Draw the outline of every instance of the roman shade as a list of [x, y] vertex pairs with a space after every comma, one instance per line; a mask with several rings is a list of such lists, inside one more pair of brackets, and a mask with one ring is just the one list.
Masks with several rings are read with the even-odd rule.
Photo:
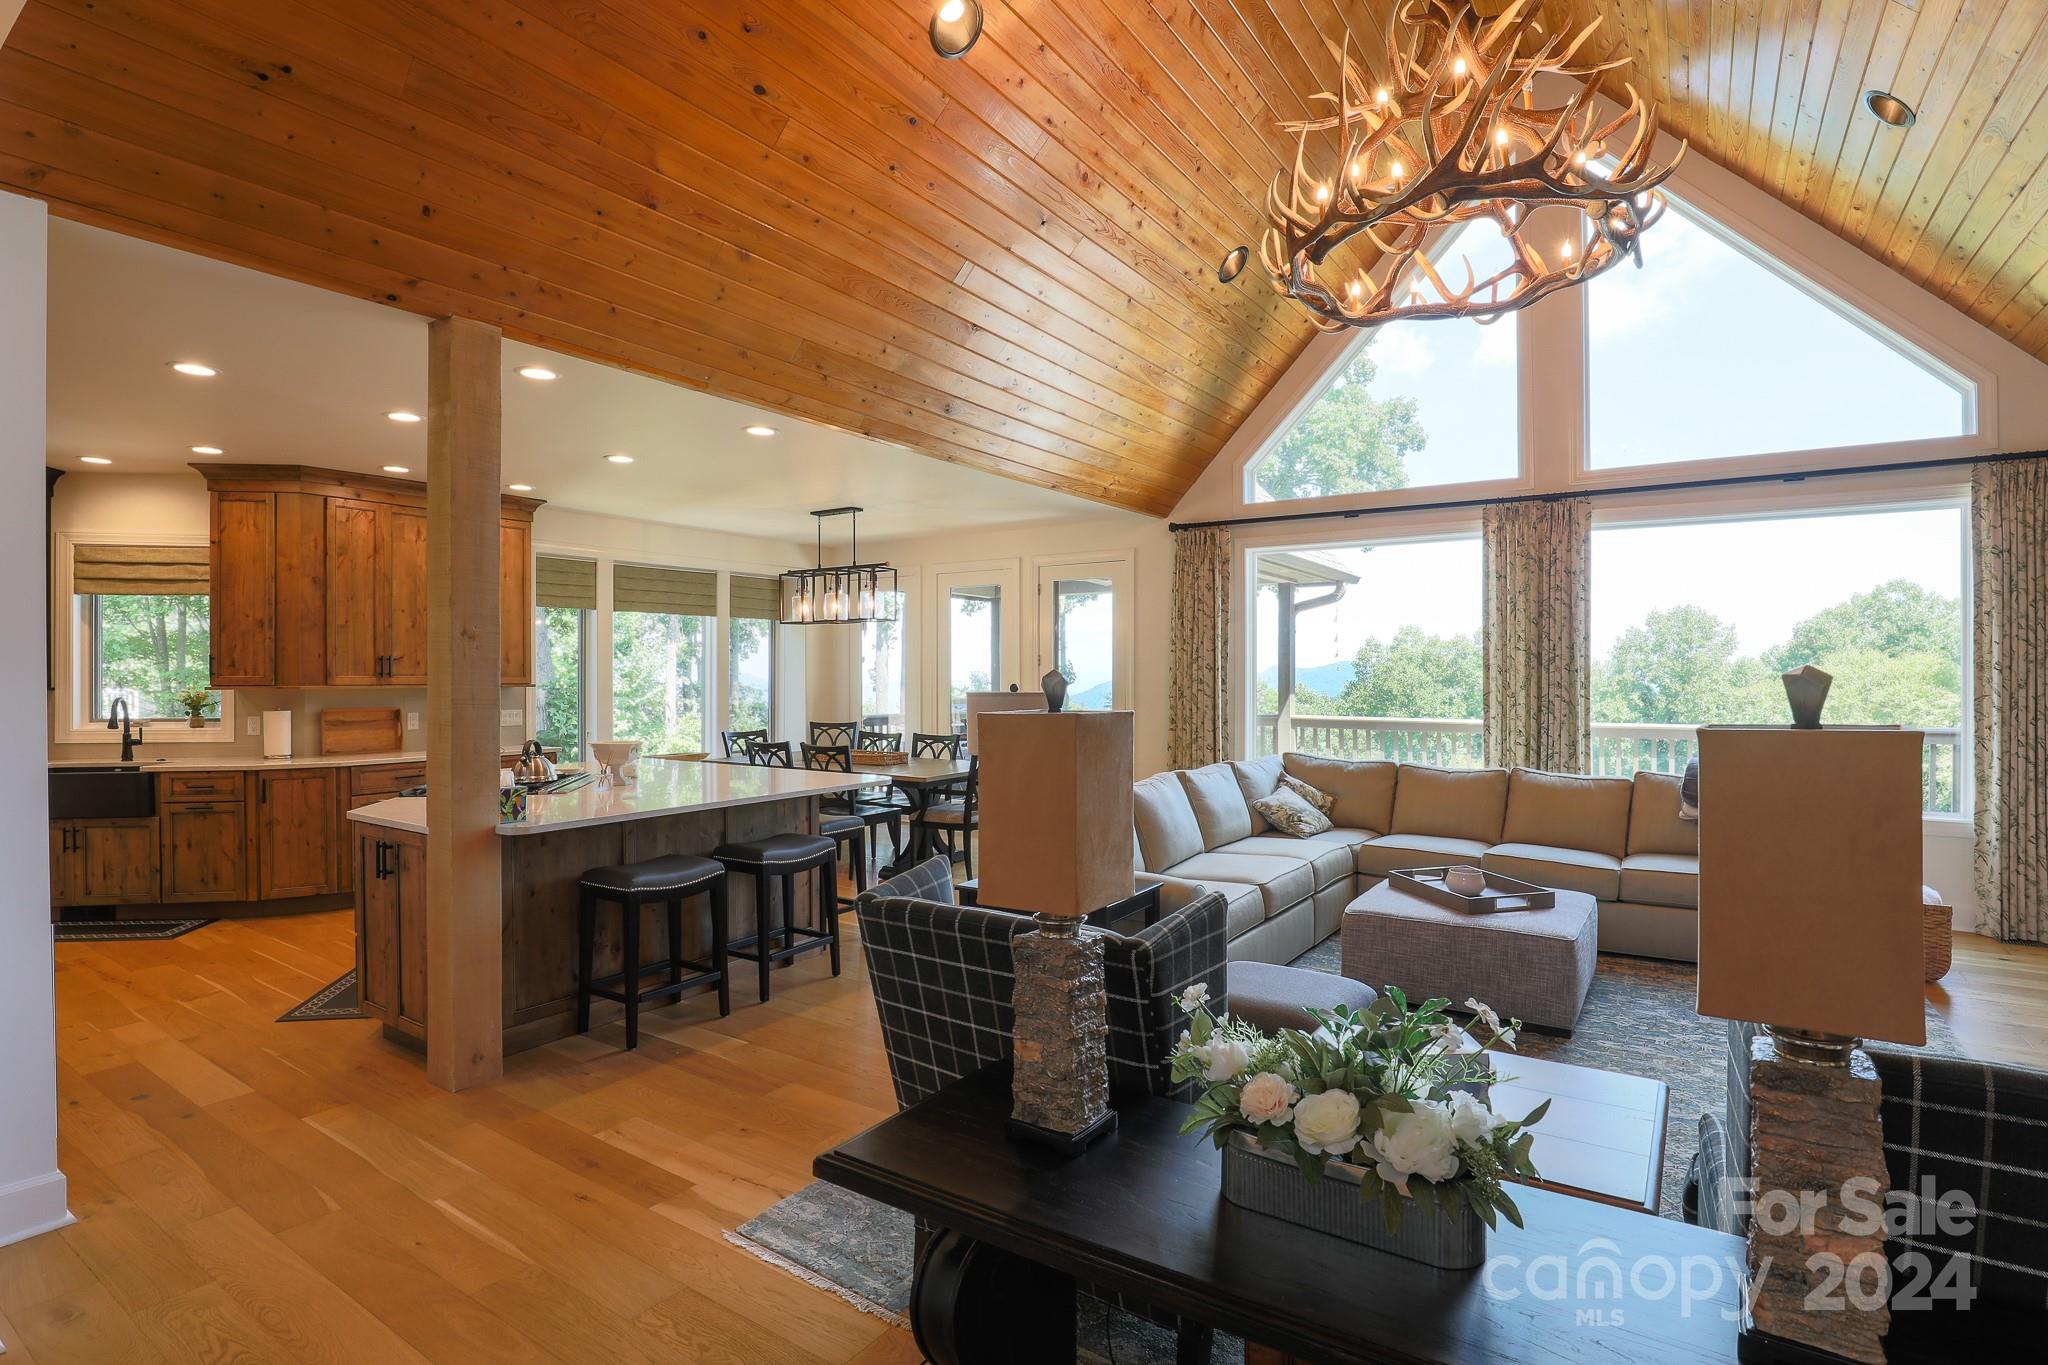
[[536, 557], [536, 603], [537, 607], [595, 611], [597, 607], [597, 564], [591, 561], [542, 555]]
[[716, 573], [708, 572], [621, 564], [614, 567], [614, 611], [715, 617], [718, 613]]
[[80, 595], [206, 595], [210, 590], [207, 546], [75, 545], [73, 563], [73, 592]]
[[781, 615], [781, 582], [780, 578], [734, 575], [729, 580], [729, 615], [735, 619], [754, 619], [779, 620]]

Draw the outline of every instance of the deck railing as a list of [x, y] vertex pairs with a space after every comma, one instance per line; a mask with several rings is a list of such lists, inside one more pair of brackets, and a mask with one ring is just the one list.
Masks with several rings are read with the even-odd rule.
[[[1293, 716], [1291, 750], [1345, 759], [1414, 762], [1446, 767], [1476, 767], [1484, 764], [1480, 720], [1436, 718], [1320, 716]], [[1692, 757], [1696, 741], [1694, 726], [1594, 723], [1592, 727], [1592, 774], [1625, 777], [1639, 770], [1681, 774]], [[1922, 806], [1928, 813], [1955, 813], [1963, 809], [1959, 787], [1961, 734], [1957, 727], [1924, 727]], [[1275, 751], [1277, 716], [1269, 712], [1259, 718], [1259, 753]]]

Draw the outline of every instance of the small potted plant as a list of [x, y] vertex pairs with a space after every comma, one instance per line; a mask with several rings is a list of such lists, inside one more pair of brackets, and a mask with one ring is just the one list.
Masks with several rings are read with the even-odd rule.
[[1198, 1094], [1183, 1132], [1202, 1132], [1224, 1151], [1223, 1195], [1231, 1202], [1444, 1268], [1465, 1269], [1483, 1262], [1486, 1231], [1500, 1216], [1519, 1226], [1522, 1218], [1503, 1182], [1535, 1176], [1529, 1129], [1543, 1118], [1548, 1100], [1520, 1119], [1495, 1113], [1488, 1103], [1492, 1048], [1512, 1046], [1519, 1024], [1470, 999], [1476, 1037], [1456, 1025], [1443, 998], [1413, 1006], [1392, 986], [1369, 1010], [1306, 1010], [1308, 1028], [1267, 1035], [1247, 1023], [1209, 1012], [1205, 987], [1196, 985], [1180, 999], [1190, 1023], [1172, 1054], [1172, 1079], [1196, 1084]]
[[214, 705], [215, 695], [210, 688], [200, 686], [183, 688], [177, 695], [177, 702], [186, 711], [190, 728], [202, 728], [206, 722], [206, 713]]

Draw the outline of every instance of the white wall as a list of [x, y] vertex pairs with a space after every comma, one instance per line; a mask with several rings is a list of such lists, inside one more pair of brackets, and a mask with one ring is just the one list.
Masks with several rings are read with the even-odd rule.
[[[39, 766], [16, 763], [1, 778], [0, 864], [9, 867], [10, 901], [0, 920], [0, 1101], [0, 1245], [69, 1223], [65, 1177], [57, 1168], [53, 939], [49, 920], [47, 783]], [[14, 491], [0, 494], [0, 582], [39, 583], [42, 572], [46, 363], [47, 218], [43, 203], [0, 192], [0, 399], [0, 485]], [[46, 692], [41, 648], [47, 625], [37, 592], [0, 594], [0, 633], [17, 646], [0, 654], [0, 703], [15, 716], [36, 713]]]
[[[1013, 614], [1015, 647], [1006, 647], [999, 687], [1013, 682], [1031, 690], [1047, 665], [1038, 662], [1035, 593], [1039, 563], [1051, 559], [1127, 552], [1132, 558], [1131, 600], [1128, 613], [1133, 678], [1128, 694], [1135, 717], [1135, 772], [1145, 776], [1166, 767], [1166, 651], [1173, 543], [1163, 521], [1135, 514], [1105, 513], [1078, 503], [1075, 519], [881, 541], [872, 546], [873, 555], [896, 565], [907, 596], [906, 700], [917, 729], [933, 731], [945, 728], [936, 642], [937, 575], [957, 566], [997, 567], [1014, 573], [1024, 610]], [[805, 634], [819, 639], [811, 672], [811, 692], [817, 708], [831, 702], [840, 708], [822, 719], [855, 715], [858, 697], [858, 633], [848, 627], [803, 627]]]

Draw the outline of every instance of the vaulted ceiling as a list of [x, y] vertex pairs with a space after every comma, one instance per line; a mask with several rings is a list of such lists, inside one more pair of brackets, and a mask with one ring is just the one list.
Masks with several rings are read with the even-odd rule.
[[[1327, 43], [1345, 19], [1376, 32], [1386, 0], [989, 0], [987, 34], [963, 61], [939, 61], [924, 38], [930, 5], [889, 0], [31, 0], [0, 54], [0, 183], [48, 198], [58, 213], [416, 311], [486, 318], [512, 335], [902, 444], [927, 454], [1153, 514], [1167, 511], [1308, 339], [1306, 323], [1250, 277], [1221, 287], [1214, 266], [1231, 245], [1257, 243], [1265, 181], [1291, 147], [1272, 125], [1329, 82]], [[1771, 191], [2036, 354], [2048, 354], [2048, 14], [2038, 0], [1544, 0], [1552, 23], [1603, 18], [1600, 46], [1630, 57], [1630, 75], [1702, 153]], [[1892, 89], [1921, 114], [1905, 132], [1879, 126], [1859, 102], [1870, 86]]]

